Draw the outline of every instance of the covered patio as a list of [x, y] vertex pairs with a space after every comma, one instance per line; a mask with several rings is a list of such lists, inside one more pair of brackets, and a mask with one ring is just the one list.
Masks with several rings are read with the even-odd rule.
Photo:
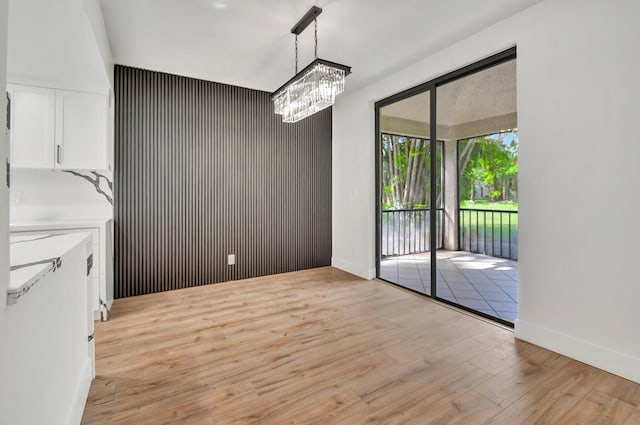
[[[437, 255], [437, 275], [436, 288], [438, 297], [504, 320], [513, 323], [517, 317], [518, 287], [518, 261], [462, 251], [438, 250]], [[431, 270], [430, 253], [414, 254], [382, 258], [380, 265], [380, 277], [385, 280], [424, 294], [431, 295], [430, 270]]]

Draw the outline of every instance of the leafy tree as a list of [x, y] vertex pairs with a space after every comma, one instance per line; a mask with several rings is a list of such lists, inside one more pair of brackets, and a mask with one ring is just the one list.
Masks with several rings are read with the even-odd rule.
[[461, 140], [459, 145], [461, 154], [459, 160], [461, 173], [460, 178], [460, 199], [475, 200], [475, 188], [479, 185], [484, 185], [488, 190], [489, 197], [493, 201], [517, 201], [517, 179], [518, 167], [517, 160], [518, 142], [516, 132], [505, 132], [497, 134]]

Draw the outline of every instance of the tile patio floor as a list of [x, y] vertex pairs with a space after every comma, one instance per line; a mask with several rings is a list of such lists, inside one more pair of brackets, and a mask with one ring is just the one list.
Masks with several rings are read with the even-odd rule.
[[[442, 298], [504, 320], [513, 323], [517, 317], [518, 283], [518, 265], [516, 261], [461, 251], [448, 251], [440, 250], [437, 254], [437, 296]], [[381, 278], [413, 290], [430, 295], [430, 253], [424, 253], [385, 258], [381, 262]]]

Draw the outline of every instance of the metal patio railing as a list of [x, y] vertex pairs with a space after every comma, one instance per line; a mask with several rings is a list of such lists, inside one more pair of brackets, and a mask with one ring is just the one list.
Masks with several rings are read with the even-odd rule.
[[461, 208], [459, 212], [459, 249], [465, 251], [514, 260], [518, 260], [518, 211], [505, 211], [482, 209], [471, 209]]
[[[394, 210], [382, 210], [382, 217], [381, 253], [383, 257], [422, 253], [430, 251], [430, 227], [429, 223], [430, 217], [430, 213], [429, 209], [398, 209]], [[443, 244], [443, 209], [439, 207], [436, 211], [436, 237], [437, 245], [436, 249], [442, 248]]]

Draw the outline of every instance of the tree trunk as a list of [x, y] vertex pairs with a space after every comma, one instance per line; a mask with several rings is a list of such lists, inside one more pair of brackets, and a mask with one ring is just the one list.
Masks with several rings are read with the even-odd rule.
[[399, 198], [399, 189], [398, 172], [396, 164], [396, 153], [397, 145], [395, 139], [395, 137], [391, 136], [391, 142], [390, 140], [391, 149], [389, 150], [390, 154], [390, 163], [392, 172], [391, 175], [391, 180], [393, 199], [393, 208], [396, 209], [398, 204]]
[[424, 172], [424, 156], [421, 154], [417, 156], [416, 163], [416, 177], [414, 183], [414, 187], [413, 200], [414, 204], [424, 204], [424, 193], [425, 189]]
[[420, 184], [420, 175], [421, 167], [424, 161], [421, 153], [423, 148], [422, 143], [424, 142], [420, 139], [416, 139], [414, 144], [414, 148], [412, 151], [413, 156], [411, 157], [412, 161], [411, 183], [409, 186], [410, 190], [409, 195], [409, 200], [411, 208], [418, 202], [418, 196]]
[[[416, 174], [415, 189], [416, 193], [414, 197], [416, 203], [425, 204], [425, 183], [426, 185], [425, 176], [425, 164], [426, 160], [425, 155], [421, 153], [417, 158], [418, 162], [418, 170]], [[424, 145], [427, 142], [423, 142], [421, 149], [424, 149]]]
[[459, 161], [461, 165], [459, 169], [459, 174], [464, 172], [471, 158], [471, 154], [476, 143], [476, 139], [469, 139], [462, 152], [460, 156]]
[[411, 207], [408, 205], [410, 202], [410, 196], [412, 180], [412, 174], [414, 167], [414, 157], [411, 156], [411, 152], [413, 151], [414, 141], [415, 140], [409, 139], [405, 146], [405, 156], [407, 160], [407, 165], [403, 197], [403, 207]]

